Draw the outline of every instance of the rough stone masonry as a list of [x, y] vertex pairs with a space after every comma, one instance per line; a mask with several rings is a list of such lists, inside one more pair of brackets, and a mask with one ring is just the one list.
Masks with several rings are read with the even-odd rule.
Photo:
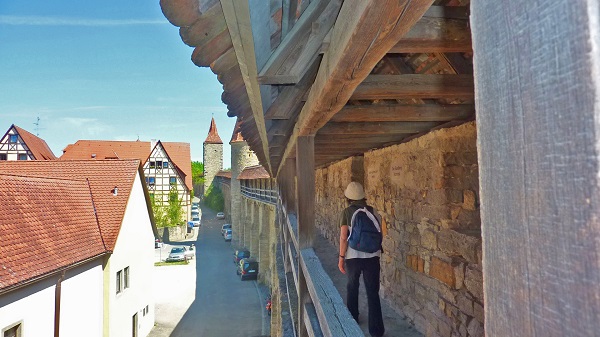
[[383, 245], [382, 266], [382, 297], [415, 324], [416, 328], [427, 336], [455, 337], [484, 336], [483, 292], [481, 232], [480, 228], [478, 171], [475, 121], [455, 127], [438, 130], [406, 143], [368, 152], [362, 157], [349, 158], [318, 170], [316, 176], [316, 224], [326, 238], [337, 246], [339, 237], [338, 216], [347, 203], [342, 192], [351, 180], [362, 182], [365, 186], [368, 203], [376, 207], [382, 217], [387, 230]]

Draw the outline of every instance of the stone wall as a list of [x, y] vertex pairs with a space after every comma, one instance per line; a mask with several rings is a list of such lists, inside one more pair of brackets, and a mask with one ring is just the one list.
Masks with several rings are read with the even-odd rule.
[[242, 196], [240, 189], [240, 182], [237, 178], [244, 168], [258, 164], [258, 160], [255, 154], [249, 148], [247, 142], [243, 141], [237, 141], [235, 142], [231, 142], [231, 171], [232, 175], [231, 184], [231, 198], [225, 200], [231, 200], [231, 221], [233, 232], [233, 241], [238, 242], [240, 238], [238, 228], [240, 225], [242, 220], [241, 205], [240, 205]]
[[223, 169], [223, 144], [203, 143], [203, 153], [204, 175], [204, 194], [206, 194], [213, 181], [216, 174]]
[[350, 158], [317, 171], [316, 182], [317, 226], [326, 237], [337, 246], [339, 237], [338, 218], [346, 203], [343, 193], [345, 187], [352, 179], [364, 183], [369, 204], [374, 205], [381, 215], [387, 230], [383, 245], [382, 266], [382, 295], [397, 310], [408, 317], [425, 336], [483, 336], [483, 302], [481, 258], [482, 254], [479, 209], [478, 173], [475, 123], [471, 122], [454, 128], [441, 129], [406, 143], [366, 153], [364, 157], [364, 172], [359, 169], [360, 158]]

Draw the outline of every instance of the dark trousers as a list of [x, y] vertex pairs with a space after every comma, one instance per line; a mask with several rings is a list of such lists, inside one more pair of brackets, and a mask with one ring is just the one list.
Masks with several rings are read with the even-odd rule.
[[346, 272], [348, 277], [347, 290], [347, 306], [354, 319], [358, 321], [359, 313], [358, 305], [359, 301], [359, 294], [360, 276], [362, 272], [367, 295], [368, 307], [368, 325], [371, 336], [382, 336], [385, 331], [383, 321], [379, 295], [380, 281], [380, 260], [378, 256], [372, 258], [364, 259], [358, 258], [346, 260]]

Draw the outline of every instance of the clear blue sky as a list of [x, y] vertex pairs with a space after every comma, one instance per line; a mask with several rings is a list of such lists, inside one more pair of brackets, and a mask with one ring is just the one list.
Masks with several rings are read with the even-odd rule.
[[221, 99], [222, 87], [210, 69], [196, 67], [190, 60], [193, 48], [186, 46], [179, 37], [178, 28], [170, 24], [162, 14], [158, 0], [107, 0], [99, 1], [65, 0], [0, 0], [0, 134], [4, 133], [13, 123], [36, 134], [36, 118], [40, 118], [39, 136], [45, 140], [57, 156], [61, 156], [63, 147], [80, 139], [131, 140], [158, 140], [191, 143], [192, 160], [202, 161], [202, 144], [207, 135], [210, 119], [214, 115], [219, 133], [224, 143], [224, 167], [230, 167], [229, 142], [236, 119], [226, 117], [227, 110]]

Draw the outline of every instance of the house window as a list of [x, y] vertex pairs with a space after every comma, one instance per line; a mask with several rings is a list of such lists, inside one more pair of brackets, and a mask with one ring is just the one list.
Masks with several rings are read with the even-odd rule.
[[168, 161], [164, 161], [163, 164], [163, 168], [168, 168]]
[[150, 161], [149, 163], [149, 167], [151, 168], [155, 168], [156, 166], [156, 165], [155, 161]]
[[0, 154], [0, 160], [7, 160], [7, 154]]
[[17, 143], [18, 139], [18, 135], [10, 135], [9, 138], [9, 143]]
[[177, 182], [177, 178], [173, 176], [172, 175], [169, 179], [169, 184], [171, 185], [175, 185]]
[[122, 288], [122, 270], [121, 270], [117, 272], [116, 279], [116, 292], [117, 294], [121, 293], [123, 289]]
[[125, 267], [127, 268], [124, 268], [124, 287], [122, 288], [126, 289], [130, 287], [129, 274], [129, 267]]
[[18, 160], [27, 160], [28, 158], [27, 154], [18, 154]]
[[162, 168], [163, 166], [163, 162], [161, 161], [156, 161], [156, 168]]
[[3, 335], [2, 337], [20, 337], [22, 336], [22, 332], [21, 323], [19, 323], [9, 328], [4, 330]]
[[155, 185], [155, 177], [148, 177], [148, 184], [151, 185]]

